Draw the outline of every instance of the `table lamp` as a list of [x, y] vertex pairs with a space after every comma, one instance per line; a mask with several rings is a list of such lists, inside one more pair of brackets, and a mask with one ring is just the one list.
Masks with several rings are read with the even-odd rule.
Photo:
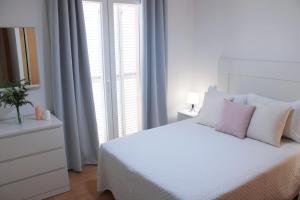
[[189, 92], [187, 96], [187, 98], [186, 103], [191, 105], [191, 107], [190, 111], [195, 111], [195, 105], [199, 103], [199, 94], [195, 92]]

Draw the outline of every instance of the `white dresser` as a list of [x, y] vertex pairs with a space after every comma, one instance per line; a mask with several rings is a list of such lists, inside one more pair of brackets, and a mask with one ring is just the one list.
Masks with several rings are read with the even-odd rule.
[[13, 120], [0, 121], [0, 199], [6, 200], [33, 199], [43, 199], [70, 190], [68, 176], [64, 143], [64, 139], [62, 123], [53, 116], [50, 121], [37, 121], [32, 117], [25, 117], [23, 124], [19, 125]]

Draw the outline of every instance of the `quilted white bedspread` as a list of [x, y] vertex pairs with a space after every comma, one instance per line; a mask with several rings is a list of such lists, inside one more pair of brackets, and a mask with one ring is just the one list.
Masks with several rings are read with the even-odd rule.
[[111, 190], [117, 200], [170, 200], [177, 199], [188, 200], [221, 199], [291, 199], [298, 193], [300, 182], [300, 145], [289, 140], [283, 140], [280, 148], [275, 147], [249, 138], [243, 140], [218, 132], [211, 128], [200, 125], [192, 121], [184, 121], [141, 132], [131, 136], [111, 141], [101, 146], [99, 154], [98, 175], [98, 191]]

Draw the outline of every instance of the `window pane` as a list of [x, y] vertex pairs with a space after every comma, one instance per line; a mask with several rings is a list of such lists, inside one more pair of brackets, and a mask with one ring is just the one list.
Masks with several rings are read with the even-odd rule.
[[99, 138], [99, 142], [103, 143], [107, 141], [107, 125], [106, 108], [104, 86], [104, 67], [103, 44], [103, 20], [102, 3], [93, 1], [83, 1], [83, 5], [85, 22], [87, 38], [90, 68], [92, 81], [94, 99], [96, 114], [98, 130]]
[[139, 79], [139, 41], [140, 37], [139, 12], [139, 5], [135, 4], [124, 4], [114, 3], [114, 27], [116, 67], [117, 87], [118, 116], [119, 130], [119, 136], [127, 135], [136, 132], [140, 130], [140, 116]]

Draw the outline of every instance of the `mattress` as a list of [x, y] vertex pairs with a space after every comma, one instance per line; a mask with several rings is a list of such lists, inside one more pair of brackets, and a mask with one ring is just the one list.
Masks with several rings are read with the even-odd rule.
[[283, 139], [279, 148], [248, 138], [242, 140], [232, 136], [218, 132], [211, 128], [197, 124], [190, 120], [175, 123], [165, 126], [140, 132], [134, 135], [108, 142], [100, 147], [98, 169], [98, 191], [110, 190], [117, 200], [175, 200], [179, 199], [186, 200], [215, 199], [292, 199], [298, 194], [300, 182], [300, 145], [290, 140]]

